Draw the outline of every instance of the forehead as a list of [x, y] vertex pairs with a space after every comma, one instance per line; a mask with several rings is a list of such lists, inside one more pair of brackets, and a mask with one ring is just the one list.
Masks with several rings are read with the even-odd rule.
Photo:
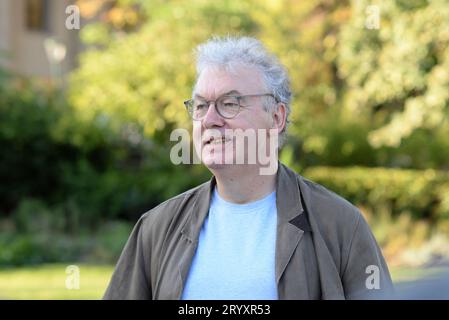
[[238, 65], [233, 68], [233, 70], [228, 70], [222, 67], [215, 66], [205, 67], [198, 78], [193, 95], [209, 99], [214, 99], [224, 94], [232, 91], [236, 91], [240, 94], [256, 94], [265, 92], [265, 87], [263, 79], [259, 71], [253, 67]]

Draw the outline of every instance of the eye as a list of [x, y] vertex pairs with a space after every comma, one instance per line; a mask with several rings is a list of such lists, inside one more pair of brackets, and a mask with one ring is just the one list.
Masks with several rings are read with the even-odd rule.
[[204, 109], [206, 106], [207, 105], [203, 103], [201, 104], [195, 105], [195, 109], [197, 110]]
[[238, 107], [238, 103], [236, 99], [231, 98], [227, 98], [229, 99], [226, 99], [222, 101], [222, 105], [227, 108], [234, 108]]

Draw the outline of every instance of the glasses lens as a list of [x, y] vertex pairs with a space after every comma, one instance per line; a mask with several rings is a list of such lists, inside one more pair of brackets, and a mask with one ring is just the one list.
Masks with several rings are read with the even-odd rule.
[[208, 105], [206, 101], [199, 99], [193, 99], [195, 100], [190, 100], [190, 106], [189, 111], [192, 117], [192, 118], [197, 120], [200, 119], [205, 116], [206, 112], [207, 114]]
[[224, 96], [217, 100], [217, 104], [216, 106], [218, 111], [220, 115], [226, 118], [232, 118], [236, 116], [238, 114], [240, 107], [238, 99], [235, 97], [230, 97]]

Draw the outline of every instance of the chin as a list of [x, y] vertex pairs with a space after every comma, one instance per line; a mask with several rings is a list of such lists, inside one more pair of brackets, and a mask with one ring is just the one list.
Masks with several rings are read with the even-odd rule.
[[218, 169], [227, 167], [231, 166], [229, 164], [225, 164], [225, 162], [221, 159], [218, 157], [206, 157], [202, 159], [203, 164], [210, 169]]
[[227, 168], [228, 166], [221, 164], [212, 164], [204, 163], [204, 164], [209, 170], [210, 171], [215, 174], [215, 172], [221, 171]]
[[221, 164], [211, 161], [203, 161], [203, 163], [208, 169], [210, 171], [215, 175], [219, 173], [224, 173], [238, 177], [243, 177], [247, 173], [252, 170], [253, 165], [243, 164]]

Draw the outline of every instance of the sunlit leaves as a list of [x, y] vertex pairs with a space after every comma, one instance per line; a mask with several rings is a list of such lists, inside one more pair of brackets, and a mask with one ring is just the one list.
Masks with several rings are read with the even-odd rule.
[[371, 1], [354, 1], [355, 12], [350, 22], [344, 26], [341, 36], [342, 42], [339, 58], [339, 71], [349, 85], [345, 106], [348, 110], [367, 115], [380, 112], [383, 116], [380, 126], [369, 135], [369, 142], [376, 147], [384, 145], [398, 147], [403, 139], [409, 137], [417, 128], [437, 128], [448, 114], [449, 98], [449, 7], [446, 1], [433, 1], [428, 3], [416, 1], [409, 5], [402, 1], [389, 0], [376, 3], [380, 8], [381, 16], [381, 24], [378, 30], [363, 28], [363, 20], [367, 18], [364, 9]]

